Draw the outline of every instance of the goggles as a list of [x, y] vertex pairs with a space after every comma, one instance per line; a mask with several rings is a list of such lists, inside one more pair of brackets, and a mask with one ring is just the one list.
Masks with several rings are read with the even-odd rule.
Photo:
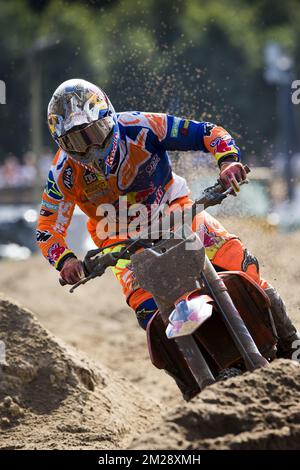
[[112, 117], [108, 116], [93, 122], [84, 128], [73, 131], [71, 131], [64, 135], [58, 138], [59, 144], [61, 148], [67, 152], [85, 153], [88, 147], [94, 145], [104, 148], [108, 140], [108, 138], [111, 134], [114, 127], [114, 121]]

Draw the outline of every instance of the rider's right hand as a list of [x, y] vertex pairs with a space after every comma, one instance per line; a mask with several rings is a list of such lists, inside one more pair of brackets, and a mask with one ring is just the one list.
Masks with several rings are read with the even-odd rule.
[[239, 184], [247, 179], [247, 173], [243, 165], [239, 162], [225, 162], [221, 164], [220, 175], [220, 179], [225, 188], [227, 189], [231, 187], [233, 188], [235, 192], [239, 192]]
[[73, 257], [74, 258], [69, 258], [65, 261], [61, 270], [60, 273], [61, 278], [68, 284], [72, 285], [76, 283], [82, 279], [85, 276], [82, 261], [78, 260], [77, 258]]

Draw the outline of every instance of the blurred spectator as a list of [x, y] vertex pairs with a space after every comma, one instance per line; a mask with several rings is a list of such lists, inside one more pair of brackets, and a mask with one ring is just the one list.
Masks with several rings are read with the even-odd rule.
[[22, 185], [22, 168], [18, 161], [17, 156], [10, 154], [5, 158], [4, 163], [1, 168], [1, 178], [0, 180], [2, 187], [16, 187]]
[[50, 166], [51, 166], [54, 154], [53, 153], [50, 148], [46, 147], [44, 147], [38, 160], [38, 164], [39, 174], [43, 182], [47, 176], [49, 171]]
[[20, 163], [17, 157], [12, 154], [7, 155], [2, 165], [0, 165], [0, 188], [17, 187], [32, 187], [35, 185], [37, 177], [40, 181], [40, 185], [44, 184], [46, 178], [53, 158], [53, 154], [50, 149], [44, 148], [42, 153], [37, 159], [36, 155], [31, 151], [25, 153], [22, 158], [22, 163]]
[[23, 164], [21, 167], [21, 182], [22, 186], [29, 186], [27, 187], [33, 186], [37, 175], [36, 160], [36, 156], [33, 152], [29, 151], [30, 152], [26, 152], [23, 156]]

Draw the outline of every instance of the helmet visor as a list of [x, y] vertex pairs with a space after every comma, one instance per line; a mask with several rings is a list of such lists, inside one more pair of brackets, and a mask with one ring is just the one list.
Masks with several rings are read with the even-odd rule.
[[73, 152], [84, 153], [89, 146], [96, 145], [100, 147], [104, 148], [111, 133], [113, 129], [114, 125], [113, 119], [109, 116], [108, 116], [96, 121], [83, 128], [73, 131], [71, 131], [64, 135], [58, 138], [59, 142], [61, 148], [67, 152]]

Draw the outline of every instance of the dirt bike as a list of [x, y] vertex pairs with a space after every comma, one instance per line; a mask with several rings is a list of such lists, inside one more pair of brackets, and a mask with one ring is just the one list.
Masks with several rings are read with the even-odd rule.
[[[183, 395], [184, 399], [188, 401], [209, 385], [217, 381], [266, 366], [276, 357], [277, 336], [272, 315], [268, 296], [246, 273], [238, 271], [217, 271], [206, 255], [204, 247], [196, 233], [184, 223], [179, 229], [172, 226], [166, 237], [160, 225], [156, 238], [145, 238], [145, 233], [136, 238], [130, 238], [122, 242], [122, 249], [118, 252], [102, 252], [120, 243], [89, 251], [83, 261], [86, 276], [71, 288], [71, 293], [79, 286], [103, 274], [108, 266], [115, 266], [120, 259], [130, 259], [137, 282], [142, 288], [151, 293], [157, 305], [158, 309], [147, 324], [147, 339], [149, 354], [152, 362], [158, 369], [163, 369], [174, 378]], [[226, 189], [219, 180], [215, 185], [205, 189], [190, 209], [194, 215], [199, 211], [220, 203], [231, 194], [237, 195], [232, 188]], [[193, 249], [188, 248], [188, 243], [193, 243]]]

